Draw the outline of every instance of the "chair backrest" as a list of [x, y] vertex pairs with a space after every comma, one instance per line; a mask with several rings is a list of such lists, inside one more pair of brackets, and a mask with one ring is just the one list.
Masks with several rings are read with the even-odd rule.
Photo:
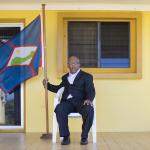
[[55, 97], [59, 99], [60, 99], [64, 91], [64, 87], [61, 87], [57, 92]]

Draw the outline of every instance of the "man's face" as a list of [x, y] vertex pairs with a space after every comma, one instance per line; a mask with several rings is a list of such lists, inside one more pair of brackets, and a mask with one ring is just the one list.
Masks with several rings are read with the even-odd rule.
[[80, 63], [78, 58], [74, 56], [73, 56], [69, 58], [68, 63], [68, 67], [69, 69], [71, 74], [73, 74], [77, 72], [77, 71], [80, 67]]

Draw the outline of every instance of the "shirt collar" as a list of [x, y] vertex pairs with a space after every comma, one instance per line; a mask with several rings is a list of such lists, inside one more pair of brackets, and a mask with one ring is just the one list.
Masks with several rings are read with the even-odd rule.
[[73, 74], [72, 75], [69, 71], [69, 76], [76, 76], [80, 71], [80, 67], [77, 72]]

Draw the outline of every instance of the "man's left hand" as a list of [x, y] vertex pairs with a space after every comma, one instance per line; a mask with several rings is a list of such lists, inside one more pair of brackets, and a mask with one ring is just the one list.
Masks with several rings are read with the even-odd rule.
[[89, 105], [93, 106], [93, 102], [87, 99], [88, 100], [85, 100], [83, 105]]

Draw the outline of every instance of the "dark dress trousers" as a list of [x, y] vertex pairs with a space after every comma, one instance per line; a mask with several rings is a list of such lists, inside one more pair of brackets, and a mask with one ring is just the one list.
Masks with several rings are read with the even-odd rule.
[[[59, 127], [60, 134], [60, 138], [61, 137], [69, 136], [70, 134], [68, 126], [68, 114], [72, 112], [79, 112], [82, 116], [83, 121], [82, 128], [82, 132], [81, 137], [84, 138], [88, 138], [88, 133], [92, 125], [93, 121], [94, 114], [94, 110], [92, 106], [90, 105], [83, 105], [84, 101], [88, 99], [88, 100], [93, 101], [93, 100], [95, 96], [95, 90], [93, 82], [93, 78], [92, 75], [80, 70], [75, 79], [74, 80], [73, 84], [70, 84], [67, 78], [69, 75], [69, 73], [65, 74], [62, 78], [62, 83], [61, 81], [60, 85], [53, 85], [49, 83], [48, 84], [47, 86], [49, 91], [54, 92], [56, 93], [61, 87], [65, 87], [61, 100], [60, 104], [57, 105], [55, 109], [55, 111]], [[72, 96], [72, 98], [68, 99], [67, 99], [69, 94], [73, 95]]]

